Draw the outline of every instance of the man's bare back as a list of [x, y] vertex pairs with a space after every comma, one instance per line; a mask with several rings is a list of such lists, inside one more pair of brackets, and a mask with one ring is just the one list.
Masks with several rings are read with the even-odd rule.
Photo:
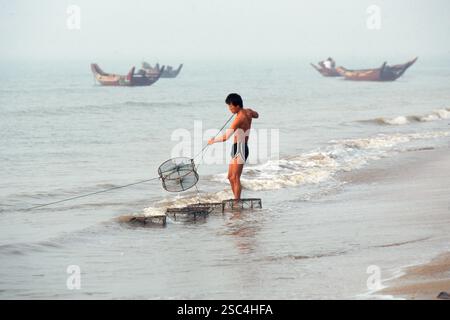
[[235, 135], [234, 138], [234, 143], [243, 142], [248, 142], [249, 136], [253, 118], [258, 118], [258, 113], [253, 110], [249, 108], [242, 108], [237, 114], [236, 118], [231, 125], [231, 129], [233, 130]]

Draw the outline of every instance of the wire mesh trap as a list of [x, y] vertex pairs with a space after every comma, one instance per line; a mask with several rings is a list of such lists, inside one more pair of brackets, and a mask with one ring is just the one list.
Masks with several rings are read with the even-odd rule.
[[208, 203], [201, 203], [191, 204], [186, 207], [189, 208], [203, 208], [208, 209], [210, 213], [214, 211], [218, 211], [223, 212], [223, 203], [221, 202], [210, 202]]
[[189, 189], [196, 185], [199, 179], [199, 176], [196, 170], [195, 164], [193, 160], [188, 158], [183, 157], [179, 157], [168, 160], [161, 164], [158, 170], [159, 177], [161, 178], [163, 187], [166, 190], [170, 192], [181, 192]]
[[228, 209], [261, 209], [262, 207], [262, 200], [259, 198], [247, 198], [245, 199], [241, 199], [237, 201], [233, 199], [226, 200], [222, 201], [223, 208], [223, 212], [224, 211]]
[[201, 218], [205, 218], [211, 211], [212, 210], [208, 208], [192, 206], [192, 207], [171, 208], [167, 208], [166, 213], [166, 214], [172, 218], [176, 221], [195, 221]]
[[169, 208], [166, 210], [166, 214], [171, 217], [175, 220], [194, 221], [201, 217], [205, 217], [209, 214], [213, 212], [224, 212], [228, 209], [262, 209], [262, 203], [261, 199], [257, 198], [249, 198], [237, 201], [233, 199], [227, 200], [221, 201], [223, 202], [197, 203], [188, 205], [185, 207], [173, 208]]

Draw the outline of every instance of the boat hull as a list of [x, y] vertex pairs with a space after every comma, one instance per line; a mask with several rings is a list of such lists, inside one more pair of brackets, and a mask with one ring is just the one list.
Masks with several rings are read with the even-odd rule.
[[157, 63], [154, 68], [148, 63], [143, 61], [142, 66], [142, 70], [144, 70], [146, 75], [153, 75], [159, 73], [161, 73], [161, 78], [176, 78], [180, 72], [183, 67], [183, 64], [180, 64], [178, 68], [174, 69], [170, 66], [160, 68], [159, 63]]
[[347, 80], [358, 81], [394, 81], [403, 75], [406, 70], [410, 67], [416, 62], [418, 58], [416, 58], [406, 63], [390, 66], [385, 62], [380, 68], [359, 70], [350, 70], [343, 67], [337, 67], [336, 71]]
[[[137, 86], [149, 86], [156, 82], [161, 77], [161, 72], [152, 75], [140, 74], [135, 74], [134, 72], [135, 68], [133, 67], [127, 75], [122, 75], [110, 74], [105, 72], [96, 64], [91, 64], [91, 70], [96, 80], [100, 85], [105, 86], [126, 86], [130, 87]], [[164, 67], [160, 70], [163, 71]]]
[[183, 66], [183, 64], [179, 64], [181, 65], [175, 70], [170, 70], [166, 69], [161, 75], [161, 78], [176, 78], [180, 72]]

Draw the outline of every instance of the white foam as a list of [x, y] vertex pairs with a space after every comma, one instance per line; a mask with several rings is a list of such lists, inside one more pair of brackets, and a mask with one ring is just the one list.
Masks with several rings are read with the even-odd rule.
[[408, 124], [409, 122], [406, 116], [397, 116], [399, 117], [389, 118], [380, 118], [380, 121], [385, 124], [392, 125], [401, 125]]
[[388, 118], [382, 117], [374, 120], [364, 121], [367, 122], [374, 122], [385, 125], [404, 125], [409, 124], [412, 122], [426, 122], [437, 121], [446, 119], [450, 119], [450, 108], [443, 108], [441, 109], [437, 109], [427, 114], [423, 115], [398, 116], [392, 118]]
[[[241, 182], [244, 188], [257, 191], [262, 190], [272, 190], [306, 184], [317, 184], [328, 180], [335, 174], [340, 171], [351, 171], [362, 167], [371, 161], [377, 160], [387, 156], [390, 151], [394, 151], [398, 145], [404, 144], [416, 140], [421, 140], [438, 138], [450, 135], [450, 131], [437, 131], [431, 132], [404, 134], [399, 133], [395, 134], [380, 134], [369, 138], [334, 140], [330, 141], [330, 145], [323, 150], [317, 150], [296, 156], [278, 160], [271, 160], [265, 163], [254, 166], [246, 167], [241, 178]], [[225, 173], [213, 176], [213, 180], [228, 183]]]
[[155, 216], [159, 216], [165, 214], [165, 212], [162, 208], [148, 207], [143, 210], [143, 215], [147, 217]]
[[184, 195], [183, 196], [179, 195], [175, 197], [170, 198], [166, 198], [160, 201], [156, 202], [154, 207], [150, 207], [146, 208], [140, 213], [137, 215], [152, 216], [157, 216], [165, 213], [167, 208], [171, 208], [184, 207], [190, 204], [193, 204], [201, 202], [220, 202], [224, 200], [229, 199], [233, 197], [231, 190], [227, 189], [226, 190], [220, 191], [213, 193], [199, 193]]
[[[434, 131], [430, 132], [403, 134], [380, 134], [367, 138], [334, 140], [330, 141], [328, 146], [320, 150], [315, 150], [295, 156], [277, 160], [271, 160], [259, 165], [245, 167], [241, 180], [243, 187], [250, 190], [273, 190], [307, 184], [320, 184], [326, 181], [330, 181], [337, 172], [350, 171], [360, 168], [372, 161], [385, 157], [392, 151], [399, 151], [396, 146], [417, 140], [433, 139], [450, 136], [450, 131]], [[182, 207], [200, 202], [220, 202], [233, 197], [231, 190], [228, 186], [224, 190], [212, 193], [197, 193], [193, 192], [182, 195], [171, 196], [159, 201], [152, 207], [145, 208], [139, 215], [151, 216], [164, 214], [167, 208]], [[226, 172], [212, 176], [212, 180], [224, 183], [228, 183]]]
[[419, 121], [424, 122], [428, 122], [433, 121], [446, 119], [450, 118], [450, 111], [447, 109], [440, 109], [436, 110], [432, 113], [419, 117]]

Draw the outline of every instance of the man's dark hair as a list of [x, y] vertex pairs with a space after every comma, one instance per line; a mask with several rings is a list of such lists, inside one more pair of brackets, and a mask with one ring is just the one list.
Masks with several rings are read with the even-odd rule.
[[240, 106], [238, 107], [243, 108], [243, 103], [242, 99], [240, 95], [236, 93], [232, 93], [228, 95], [225, 101], [226, 104], [231, 104], [235, 106]]

